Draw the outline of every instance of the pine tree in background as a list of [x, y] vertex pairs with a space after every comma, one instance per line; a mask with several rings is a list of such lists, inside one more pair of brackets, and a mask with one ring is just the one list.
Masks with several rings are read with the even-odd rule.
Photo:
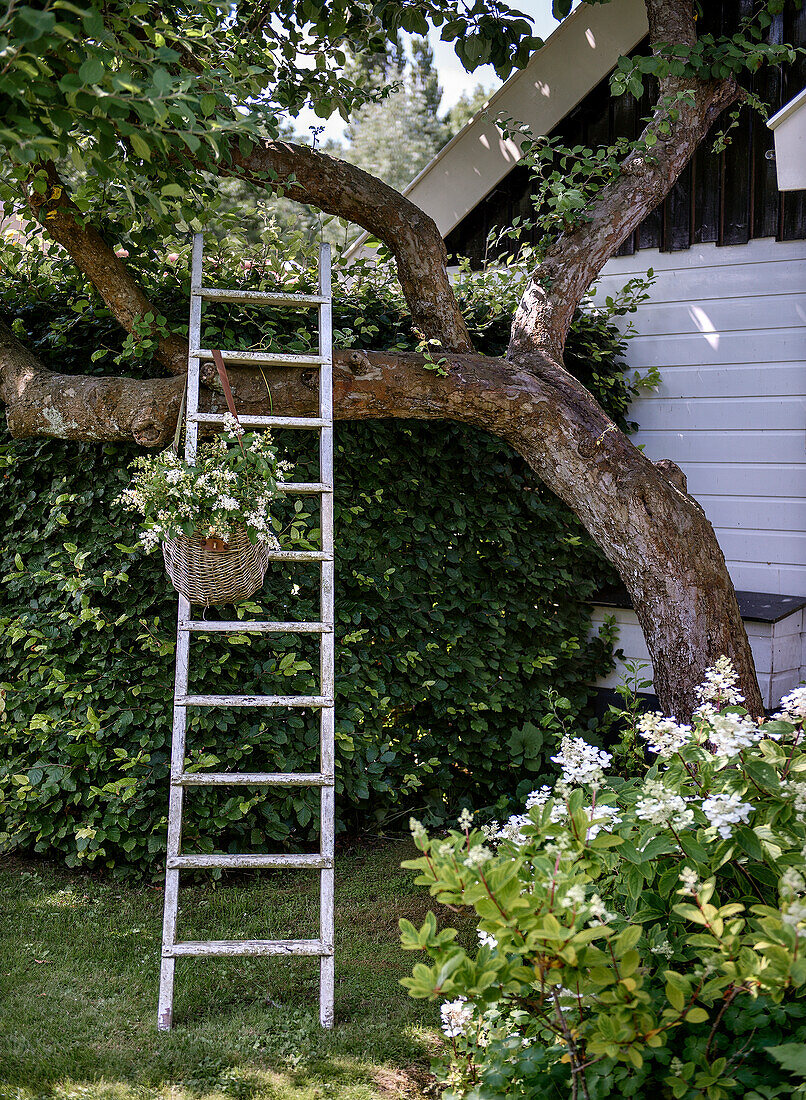
[[346, 141], [341, 154], [347, 160], [379, 177], [399, 190], [404, 189], [448, 140], [451, 132], [437, 114], [442, 93], [434, 63], [433, 52], [426, 38], [412, 39], [412, 61], [407, 61], [400, 42], [385, 55], [372, 55], [355, 59], [352, 64], [366, 73], [368, 83], [381, 76], [384, 83], [397, 82], [399, 87], [381, 102], [369, 103], [356, 112], [345, 133]]
[[472, 90], [463, 93], [445, 117], [445, 125], [448, 131], [449, 138], [455, 136], [485, 105], [493, 93], [481, 84], [477, 84]]

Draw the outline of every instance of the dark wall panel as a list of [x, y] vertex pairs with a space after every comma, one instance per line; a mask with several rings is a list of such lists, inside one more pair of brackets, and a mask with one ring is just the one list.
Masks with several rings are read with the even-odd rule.
[[[806, 239], [806, 192], [778, 193], [774, 160], [767, 158], [774, 145], [772, 133], [754, 111], [744, 108], [726, 151], [715, 155], [711, 150], [716, 133], [728, 123], [727, 115], [716, 125], [666, 199], [619, 248], [620, 256], [651, 247], [674, 252], [705, 241], [728, 245], [747, 243], [750, 238], [775, 236], [781, 240]], [[628, 96], [613, 101], [606, 78], [554, 130], [566, 144], [596, 145], [613, 142], [620, 137], [635, 138], [650, 111], [655, 89], [647, 89], [639, 102]], [[488, 253], [487, 236], [492, 229], [510, 225], [514, 216], [533, 217], [532, 189], [527, 168], [516, 166], [446, 238], [449, 254], [467, 256], [479, 267]], [[772, 115], [806, 85], [806, 56], [798, 55], [795, 64], [781, 71], [765, 70], [752, 78], [752, 87], [770, 107]], [[715, 0], [707, 5], [702, 29], [717, 34], [732, 33], [738, 17], [751, 9], [753, 0]], [[806, 46], [806, 5], [800, 13], [790, 8], [786, 14], [776, 17], [770, 29], [770, 41]], [[507, 241], [497, 255], [515, 247]], [[645, 41], [638, 52], [649, 50]]]

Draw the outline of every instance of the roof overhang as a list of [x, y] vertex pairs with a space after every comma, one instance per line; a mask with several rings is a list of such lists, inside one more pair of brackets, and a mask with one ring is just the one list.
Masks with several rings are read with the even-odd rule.
[[[503, 117], [526, 124], [533, 135], [548, 134], [614, 67], [620, 56], [629, 54], [648, 33], [645, 0], [613, 0], [603, 5], [581, 4], [531, 57], [525, 68], [514, 73], [458, 134], [437, 155], [403, 192], [408, 198], [433, 218], [444, 238], [515, 166], [521, 157], [518, 144], [502, 137], [495, 120]], [[364, 233], [348, 250], [348, 256], [357, 254], [369, 235]]]

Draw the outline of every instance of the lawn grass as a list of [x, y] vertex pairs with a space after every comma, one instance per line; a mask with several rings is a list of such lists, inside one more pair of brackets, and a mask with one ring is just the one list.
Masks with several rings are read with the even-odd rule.
[[[415, 960], [399, 948], [397, 921], [402, 915], [418, 923], [433, 902], [398, 865], [412, 851], [410, 843], [381, 842], [342, 853], [337, 860], [336, 944], [337, 948], [336, 1028], [323, 1033], [317, 1018], [318, 960], [300, 958], [181, 959], [177, 961], [175, 1029], [159, 1035], [155, 1028], [162, 913], [162, 889], [67, 872], [50, 864], [12, 859], [0, 865], [0, 1097], [18, 1100], [52, 1097], [62, 1100], [208, 1100], [317, 1100], [331, 1096], [344, 1100], [420, 1100], [429, 1092], [429, 1059], [441, 1046], [436, 1005], [411, 1000], [398, 982]], [[180, 938], [234, 938], [304, 936], [314, 932], [319, 897], [315, 874], [271, 872], [223, 884], [192, 884], [180, 892]]]

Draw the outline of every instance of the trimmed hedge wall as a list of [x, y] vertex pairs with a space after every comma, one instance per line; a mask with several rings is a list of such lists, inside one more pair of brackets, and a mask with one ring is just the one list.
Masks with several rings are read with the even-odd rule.
[[[584, 725], [592, 680], [612, 666], [610, 637], [589, 639], [589, 600], [611, 573], [574, 516], [552, 496], [508, 446], [478, 431], [447, 424], [384, 421], [337, 426], [337, 803], [340, 829], [396, 828], [411, 810], [435, 824], [464, 805], [504, 807], [537, 782], [565, 709]], [[0, 448], [4, 496], [0, 566], [4, 595], [0, 618], [5, 710], [0, 728], [0, 821], [6, 849], [44, 853], [69, 864], [161, 873], [165, 831], [176, 603], [158, 559], [125, 552], [134, 541], [130, 520], [115, 503], [134, 449], [122, 446], [7, 440]], [[187, 795], [186, 850], [303, 849], [315, 836], [317, 792], [201, 789]], [[310, 770], [315, 764], [317, 722], [297, 713], [268, 716], [232, 711], [194, 715], [188, 738], [193, 766], [226, 769]], [[194, 689], [309, 692], [316, 663], [313, 642], [295, 637], [206, 636], [193, 642]], [[120, 339], [105, 312], [87, 303], [74, 315], [57, 295], [44, 302], [32, 296], [16, 303], [29, 339], [44, 358], [66, 370], [87, 371], [87, 351]], [[586, 318], [577, 322], [571, 350], [580, 374], [622, 421], [630, 391], [621, 374], [621, 340], [612, 325]], [[316, 616], [316, 570], [274, 567], [248, 614]], [[377, 347], [401, 332], [401, 315], [385, 301], [342, 306], [336, 326]], [[505, 320], [485, 328], [486, 350], [497, 351], [507, 329]], [[225, 344], [231, 319], [218, 334]]]

